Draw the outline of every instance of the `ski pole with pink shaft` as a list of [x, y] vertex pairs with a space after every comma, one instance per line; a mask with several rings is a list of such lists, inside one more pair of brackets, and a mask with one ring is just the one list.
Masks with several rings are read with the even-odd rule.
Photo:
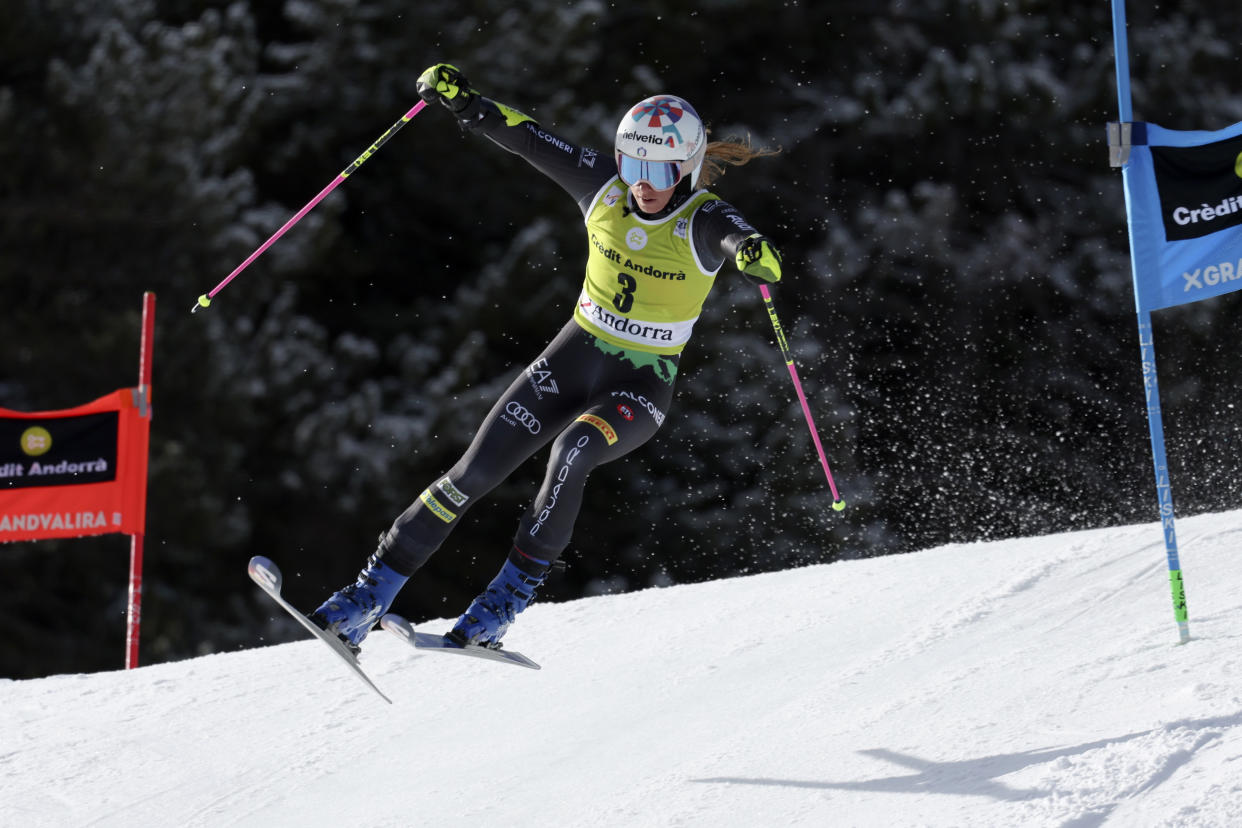
[[761, 283], [760, 288], [767, 312], [771, 320], [782, 355], [786, 363], [801, 405], [833, 498], [832, 508], [837, 511], [845, 509], [845, 502], [838, 492], [815, 425], [810, 408], [800, 381], [788, 343], [774, 306], [768, 286]]
[[200, 296], [190, 312], [196, 312], [200, 307], [207, 308], [218, 293], [292, 227], [356, 170], [425, 106], [426, 102], [420, 100], [331, 182], [248, 257], [231, 273], [209, 292]]

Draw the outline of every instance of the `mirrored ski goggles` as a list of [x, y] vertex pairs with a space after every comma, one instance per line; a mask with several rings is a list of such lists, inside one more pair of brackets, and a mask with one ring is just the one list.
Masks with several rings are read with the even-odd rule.
[[682, 162], [672, 162], [645, 161], [633, 158], [622, 153], [617, 153], [617, 165], [620, 178], [629, 187], [644, 181], [657, 190], [665, 190], [675, 186], [682, 179]]

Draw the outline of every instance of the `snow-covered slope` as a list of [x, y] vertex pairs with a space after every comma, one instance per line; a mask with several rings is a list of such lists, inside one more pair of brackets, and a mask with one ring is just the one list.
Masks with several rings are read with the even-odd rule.
[[[118, 672], [0, 682], [0, 809], [7, 824], [27, 826], [902, 826], [1238, 825], [1242, 808], [1242, 512], [1182, 519], [1179, 526], [1193, 640], [1178, 646], [1160, 532], [1154, 524], [978, 544], [557, 604], [534, 604], [506, 639], [544, 665], [539, 672], [457, 657], [417, 653], [381, 630], [368, 639], [362, 663], [396, 704], [384, 705], [313, 640]], [[239, 571], [238, 589], [255, 589]]]

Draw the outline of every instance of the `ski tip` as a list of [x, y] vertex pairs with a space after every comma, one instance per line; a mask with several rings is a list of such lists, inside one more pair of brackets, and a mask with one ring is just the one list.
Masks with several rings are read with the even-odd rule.
[[393, 613], [388, 613], [380, 618], [380, 627], [407, 641], [415, 635], [411, 624], [403, 616]]
[[251, 579], [265, 589], [279, 591], [282, 583], [282, 575], [277, 565], [269, 559], [263, 556], [255, 556], [250, 559], [248, 566], [248, 573]]
[[264, 556], [254, 556], [249, 560], [248, 570], [252, 572], [258, 570], [265, 570], [280, 575], [279, 567], [270, 559]]

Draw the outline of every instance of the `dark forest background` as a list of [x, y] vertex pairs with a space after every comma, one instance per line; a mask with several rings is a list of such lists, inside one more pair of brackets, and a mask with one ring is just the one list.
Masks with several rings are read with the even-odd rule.
[[[786, 279], [774, 292], [847, 510], [836, 513], [757, 291], [727, 266], [684, 359], [674, 410], [650, 445], [594, 474], [565, 572], [548, 584], [547, 601], [984, 540], [1156, 519], [1120, 174], [1109, 167], [1104, 124], [1118, 117], [1109, 4], [1034, 0], [571, 2], [340, 0], [214, 3], [197, 0], [7, 0], [0, 41], [0, 406], [30, 411], [70, 407], [136, 382], [142, 292], [158, 294], [142, 657], [144, 664], [298, 638], [244, 575], [251, 554], [269, 554], [285, 568], [289, 598], [307, 609], [351, 579], [390, 520], [459, 456], [491, 401], [564, 322], [579, 288], [586, 244], [574, 203], [531, 168], [429, 107], [202, 311], [189, 309], [413, 104], [418, 73], [440, 59], [457, 63], [478, 89], [580, 142], [606, 148], [624, 107], [660, 90], [688, 97], [719, 137], [744, 134], [783, 152], [728, 173], [714, 189], [783, 247]], [[119, 536], [0, 546], [0, 677], [117, 669], [123, 664], [128, 540]], [[1178, 514], [1238, 507], [1237, 295], [1157, 313], [1154, 331]], [[1178, 4], [1129, 4], [1135, 118], [1179, 129], [1218, 129], [1242, 119], [1237, 3], [1179, 0]], [[543, 473], [540, 454], [478, 507], [399, 598], [395, 608], [416, 621], [456, 615], [494, 572]], [[1191, 611], [1194, 607], [1193, 545], [1183, 549]]]

